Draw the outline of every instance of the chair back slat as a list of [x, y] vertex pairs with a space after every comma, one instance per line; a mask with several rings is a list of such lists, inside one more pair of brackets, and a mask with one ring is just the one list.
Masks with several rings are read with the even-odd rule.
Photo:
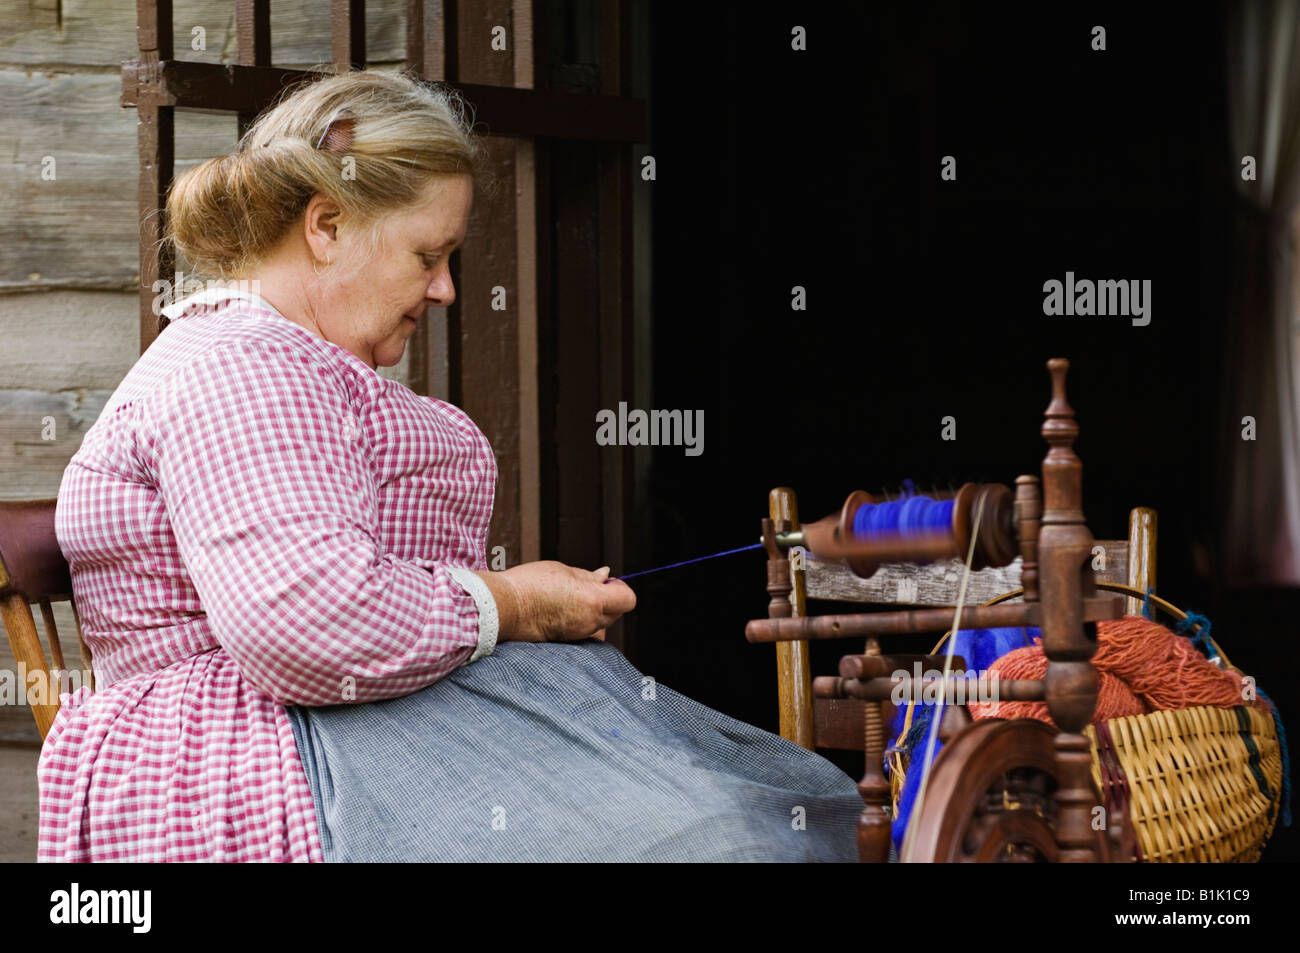
[[[946, 606], [954, 604], [963, 569], [962, 561], [948, 560], [923, 565], [903, 564], [884, 564], [872, 577], [864, 579], [854, 574], [843, 560], [819, 560], [809, 554], [805, 556], [806, 594], [810, 598], [878, 605]], [[978, 605], [1021, 587], [1021, 560], [1018, 556], [1010, 565], [971, 572], [966, 595], [966, 605]], [[1094, 549], [1095, 577], [1099, 582], [1130, 583], [1131, 544], [1129, 540], [1095, 540]], [[1154, 574], [1154, 549], [1144, 558]]]
[[[52, 605], [53, 600], [71, 602], [83, 670], [89, 673], [93, 691], [92, 655], [82, 636], [73, 596], [69, 567], [58, 544], [55, 529], [56, 499], [0, 502], [0, 615], [15, 659], [19, 664], [20, 681], [24, 689], [39, 688], [43, 697], [30, 699], [32, 712], [42, 739], [46, 737], [59, 708], [58, 696], [66, 668]], [[50, 652], [47, 659], [38, 634], [31, 604], [39, 604]], [[45, 685], [32, 685], [31, 673], [40, 673]]]
[[56, 499], [0, 502], [0, 558], [5, 566], [4, 575], [0, 579], [0, 591], [12, 589], [23, 594], [29, 603], [50, 599], [63, 600], [72, 598], [72, 587], [68, 566], [57, 541], [54, 522]]
[[92, 664], [93, 656], [92, 652], [85, 640], [83, 635], [78, 611], [74, 600], [70, 599], [69, 604], [73, 618], [73, 624], [78, 643], [79, 655], [86, 683], [93, 693], [96, 689], [95, 675]]
[[61, 671], [67, 670], [59, 638], [56, 622], [50, 600], [41, 600], [39, 604], [45, 629], [47, 643], [50, 650], [50, 658], [55, 668]]

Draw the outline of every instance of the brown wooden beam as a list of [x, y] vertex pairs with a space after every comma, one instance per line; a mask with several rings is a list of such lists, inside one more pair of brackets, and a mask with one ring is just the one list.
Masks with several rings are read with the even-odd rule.
[[[633, 373], [632, 216], [631, 158], [627, 142], [604, 143], [597, 149], [599, 253], [601, 407], [611, 408], [635, 393]], [[633, 523], [633, 501], [634, 447], [606, 448], [601, 455], [602, 523], [602, 561], [614, 565], [627, 565], [629, 528]], [[600, 87], [602, 94], [618, 97], [623, 92], [623, 64], [627, 57], [622, 0], [610, 0], [600, 6]], [[623, 620], [614, 635], [622, 652], [634, 653], [632, 619]]]
[[[515, 142], [515, 203], [518, 292], [516, 299], [516, 328], [519, 382], [520, 549], [522, 561], [533, 561], [541, 558], [542, 513], [541, 488], [542, 449], [541, 442], [538, 330], [539, 311], [538, 302], [537, 154], [536, 142], [519, 137]], [[533, 0], [512, 0], [510, 10], [513, 39], [513, 83], [517, 88], [535, 87], [535, 51], [539, 44], [536, 37]]]
[[137, 35], [138, 47], [144, 60], [170, 60], [174, 55], [173, 21], [172, 0], [137, 0]]
[[[244, 66], [271, 67], [271, 57], [270, 0], [237, 0], [235, 14], [238, 63]], [[256, 110], [247, 110], [238, 112], [238, 133], [241, 138], [258, 115]]]
[[[408, 365], [407, 384], [416, 393], [451, 401], [451, 384], [447, 372], [453, 361], [453, 355], [459, 340], [459, 333], [449, 334], [448, 308], [426, 308], [424, 319], [419, 322], [408, 344]], [[424, 81], [438, 81], [446, 78], [445, 67], [448, 44], [443, 8], [446, 4], [437, 0], [407, 0], [405, 55], [407, 69]], [[451, 260], [453, 285], [459, 287], [459, 254]]]
[[[490, 136], [541, 137], [599, 142], [644, 142], [646, 138], [646, 106], [644, 101], [631, 98], [456, 82], [447, 84], [457, 89], [475, 108], [476, 132]], [[259, 111], [274, 101], [286, 87], [320, 77], [318, 72], [288, 68], [229, 65], [161, 60], [154, 71], [142, 74], [137, 63], [123, 64], [123, 107], [162, 107], [233, 111]]]
[[407, 18], [406, 60], [408, 69], [415, 71], [425, 80], [438, 81], [453, 81], [458, 77], [456, 44], [447, 40], [457, 36], [457, 0], [407, 0], [406, 10]]
[[236, 0], [236, 35], [238, 64], [245, 66], [270, 67], [271, 60], [270, 0]]
[[[462, 407], [476, 422], [496, 449], [498, 472], [495, 501], [488, 543], [489, 550], [503, 546], [510, 566], [523, 562], [520, 497], [521, 387], [518, 344], [520, 292], [515, 143], [497, 137], [485, 143], [489, 164], [499, 187], [496, 192], [475, 195], [469, 231], [475, 238], [460, 251], [460, 268]], [[479, 0], [460, 9], [457, 25], [460, 77], [509, 89], [515, 81], [514, 60], [519, 44], [532, 44], [532, 36], [521, 36], [513, 22], [506, 51], [493, 50], [487, 41], [496, 25], [510, 22], [511, 0]], [[505, 310], [494, 308], [498, 288], [505, 292]], [[471, 96], [480, 117], [485, 109]]]
[[335, 66], [341, 70], [354, 69], [364, 69], [366, 64], [365, 0], [331, 0], [332, 53]]
[[[142, 105], [137, 114], [137, 140], [139, 163], [138, 189], [140, 258], [139, 292], [140, 350], [144, 351], [158, 334], [158, 315], [154, 313], [155, 281], [174, 281], [174, 255], [171, 245], [163, 240], [165, 229], [165, 199], [174, 173], [174, 141], [173, 108], [167, 104], [150, 102]], [[137, 0], [137, 35], [141, 61], [123, 69], [123, 93], [151, 84], [161, 77], [161, 66], [174, 55], [172, 5], [171, 0]]]

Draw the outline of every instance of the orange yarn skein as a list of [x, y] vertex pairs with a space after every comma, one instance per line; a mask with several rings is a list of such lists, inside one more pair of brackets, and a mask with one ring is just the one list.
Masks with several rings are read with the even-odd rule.
[[[1097, 623], [1098, 647], [1092, 661], [1100, 676], [1099, 694], [1092, 722], [1157, 710], [1175, 710], [1197, 706], [1232, 707], [1243, 703], [1242, 678], [1235, 672], [1218, 668], [1201, 654], [1190, 640], [1155, 622], [1139, 616], [1127, 616], [1122, 619]], [[997, 660], [990, 668], [989, 675], [1008, 679], [1043, 679], [1048, 663], [1040, 644], [1015, 650]], [[1045, 702], [993, 702], [968, 704], [972, 719], [1031, 717], [1052, 724]]]

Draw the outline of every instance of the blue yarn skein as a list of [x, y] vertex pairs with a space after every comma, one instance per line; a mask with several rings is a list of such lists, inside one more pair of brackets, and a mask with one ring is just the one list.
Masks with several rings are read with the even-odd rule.
[[[933, 762], [933, 758], [923, 769], [921, 763], [927, 748], [929, 727], [934, 717], [942, 717], [943, 705], [942, 701], [933, 704], [918, 702], [914, 708], [911, 726], [907, 736], [899, 743], [890, 745], [886, 750], [885, 771], [889, 773], [888, 753], [900, 750], [909, 760], [891, 832], [896, 849], [901, 851], [907, 827], [924, 772]], [[953, 654], [962, 657], [967, 663], [966, 672], [986, 672], [995, 661], [1014, 649], [1034, 645], [1034, 638], [1042, 638], [1038, 628], [1000, 628], [959, 630], [954, 637]], [[891, 720], [891, 737], [897, 739], [902, 730], [908, 706], [904, 701]], [[933, 757], [937, 757], [944, 744], [936, 738]]]
[[894, 501], [863, 504], [854, 515], [853, 526], [853, 535], [858, 538], [885, 535], [917, 535], [951, 528], [954, 500], [934, 500], [921, 494]]

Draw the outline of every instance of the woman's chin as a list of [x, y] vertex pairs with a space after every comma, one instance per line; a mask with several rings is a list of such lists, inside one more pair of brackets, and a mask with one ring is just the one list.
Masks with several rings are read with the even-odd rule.
[[405, 341], [397, 344], [391, 344], [374, 352], [374, 359], [377, 367], [392, 367], [400, 363], [404, 355], [405, 349]]

